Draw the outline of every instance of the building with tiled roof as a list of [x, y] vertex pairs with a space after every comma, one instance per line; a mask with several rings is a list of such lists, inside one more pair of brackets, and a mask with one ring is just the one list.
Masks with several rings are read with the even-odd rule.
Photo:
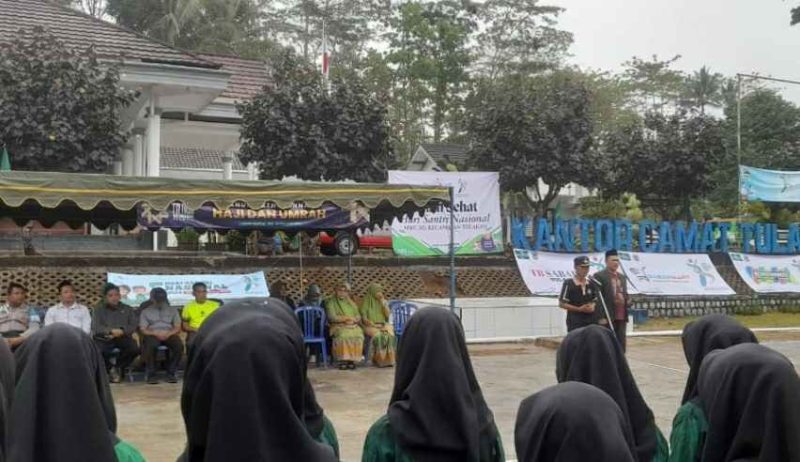
[[221, 178], [225, 171], [221, 159], [233, 158], [232, 174], [237, 179], [253, 178], [256, 169], [241, 164], [235, 154], [240, 147], [239, 134], [241, 119], [235, 104], [252, 98], [270, 83], [268, 68], [263, 62], [227, 56], [203, 55], [188, 52], [151, 39], [129, 29], [44, 0], [0, 0], [0, 43], [7, 42], [37, 27], [47, 30], [68, 47], [78, 50], [93, 48], [100, 59], [120, 64], [120, 84], [138, 91], [140, 96], [122, 114], [124, 129], [130, 130], [129, 145], [123, 149], [112, 170], [119, 174], [141, 176], [159, 176], [204, 178]]
[[465, 169], [468, 159], [469, 146], [458, 144], [432, 143], [423, 143], [418, 146], [407, 166], [407, 170], [428, 171], [438, 170], [441, 171], [447, 170], [449, 166], [453, 166], [460, 170]]

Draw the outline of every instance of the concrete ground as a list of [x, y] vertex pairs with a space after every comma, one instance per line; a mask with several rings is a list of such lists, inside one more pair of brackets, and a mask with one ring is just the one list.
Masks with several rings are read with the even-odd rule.
[[[470, 350], [475, 370], [486, 398], [501, 432], [508, 459], [514, 460], [513, 431], [517, 408], [521, 400], [539, 390], [555, 383], [555, 350], [528, 344], [500, 344], [496, 345], [471, 345]], [[362, 368], [355, 371], [323, 370], [311, 369], [309, 374], [314, 384], [318, 399], [337, 429], [343, 461], [360, 461], [364, 438], [371, 424], [385, 412], [393, 385], [393, 369]], [[181, 385], [149, 385], [137, 383], [114, 385], [120, 436], [140, 449], [149, 462], [172, 462], [182, 450], [185, 439], [179, 404]], [[628, 360], [642, 392], [655, 414], [658, 425], [667, 436], [682, 394], [688, 371], [678, 337], [629, 339]], [[762, 342], [788, 356], [796, 366], [800, 365], [800, 334], [764, 334], [758, 336]]]

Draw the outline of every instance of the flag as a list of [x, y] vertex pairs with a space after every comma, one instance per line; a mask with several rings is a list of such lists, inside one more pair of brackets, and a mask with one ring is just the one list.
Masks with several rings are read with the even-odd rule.
[[2, 156], [0, 159], [0, 171], [11, 171], [11, 169], [10, 158], [7, 150], [5, 146], [4, 146], [2, 150]]
[[330, 54], [328, 45], [327, 38], [323, 36], [322, 43], [321, 47], [322, 71], [323, 78], [327, 80], [329, 76], [330, 64]]

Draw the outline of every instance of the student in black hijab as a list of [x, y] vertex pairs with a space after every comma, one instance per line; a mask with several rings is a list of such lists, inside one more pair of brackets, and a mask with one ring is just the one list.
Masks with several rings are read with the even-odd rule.
[[505, 460], [502, 444], [491, 412], [486, 404], [474, 373], [466, 346], [462, 327], [458, 318], [448, 310], [430, 307], [418, 310], [407, 323], [399, 346], [394, 388], [387, 414], [379, 419], [370, 430], [365, 441], [362, 462], [390, 462], [408, 460], [419, 462], [499, 462]]
[[204, 323], [190, 348], [181, 403], [187, 434], [187, 449], [181, 460], [192, 462], [298, 461], [319, 462], [336, 461], [334, 450], [314, 440], [304, 421], [307, 388], [306, 365], [303, 339], [298, 328], [264, 307], [262, 303], [243, 301], [225, 305], [212, 314]]
[[8, 433], [10, 417], [10, 408], [15, 387], [15, 361], [7, 342], [0, 341], [0, 462], [8, 461], [7, 450]]
[[136, 450], [116, 436], [116, 418], [114, 405], [102, 356], [89, 336], [80, 330], [67, 324], [57, 323], [40, 330], [28, 338], [15, 353], [17, 365], [15, 394], [11, 407], [11, 425], [9, 431], [9, 460], [16, 462], [123, 462], [144, 460]]
[[701, 364], [707, 354], [716, 349], [724, 349], [737, 344], [746, 343], [758, 343], [754, 333], [731, 317], [719, 314], [711, 314], [703, 317], [686, 325], [683, 330], [682, 341], [684, 352], [690, 369], [683, 397], [682, 404], [686, 403], [697, 395], [696, 385], [697, 377]]
[[638, 462], [667, 461], [669, 451], [666, 441], [656, 425], [652, 411], [645, 402], [637, 386], [620, 345], [615, 339], [613, 334], [609, 329], [596, 325], [590, 325], [573, 331], [566, 336], [558, 350], [556, 374], [559, 383], [570, 381], [579, 381], [595, 386], [609, 395], [618, 405], [626, 417], [633, 434]]
[[523, 400], [519, 408], [515, 428], [515, 439], [517, 459], [521, 462], [584, 462], [590, 460], [594, 462], [635, 462], [633, 439], [626, 417], [614, 401], [604, 392], [593, 386], [578, 382], [566, 382], [545, 389]]
[[696, 405], [696, 413], [672, 431], [680, 434], [670, 460], [678, 462], [741, 462], [796, 462], [800, 460], [800, 379], [791, 362], [778, 352], [757, 344], [745, 343], [709, 353], [703, 361], [698, 375], [697, 386], [698, 395], [686, 405]]

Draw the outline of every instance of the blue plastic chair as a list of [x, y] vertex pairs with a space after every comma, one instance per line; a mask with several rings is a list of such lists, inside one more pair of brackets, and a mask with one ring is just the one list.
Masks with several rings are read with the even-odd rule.
[[323, 366], [327, 368], [328, 362], [327, 342], [324, 335], [326, 322], [326, 316], [325, 312], [321, 307], [315, 306], [305, 306], [296, 309], [295, 313], [301, 323], [301, 327], [303, 331], [304, 339], [304, 344], [320, 344], [323, 358]]
[[392, 315], [392, 320], [395, 332], [395, 336], [398, 342], [402, 336], [404, 329], [406, 323], [415, 310], [417, 310], [417, 305], [403, 301], [391, 301], [389, 304]]

